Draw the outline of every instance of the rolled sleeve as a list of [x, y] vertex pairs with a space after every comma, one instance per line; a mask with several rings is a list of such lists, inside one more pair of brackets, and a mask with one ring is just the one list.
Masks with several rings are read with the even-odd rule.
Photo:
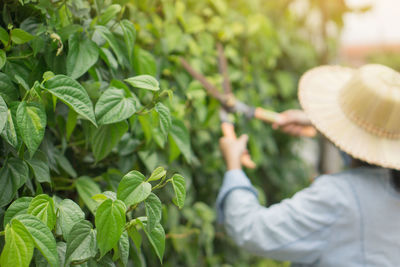
[[224, 222], [224, 202], [227, 196], [234, 190], [239, 189], [250, 191], [254, 196], [259, 197], [257, 192], [246, 175], [243, 171], [238, 169], [239, 170], [231, 170], [226, 172], [224, 176], [223, 184], [219, 192], [216, 203], [218, 219], [219, 224]]

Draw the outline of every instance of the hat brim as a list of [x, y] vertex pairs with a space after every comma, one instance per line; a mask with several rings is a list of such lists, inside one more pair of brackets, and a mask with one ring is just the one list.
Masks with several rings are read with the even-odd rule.
[[303, 75], [299, 83], [299, 100], [302, 107], [316, 128], [331, 141], [342, 150], [354, 157], [369, 163], [381, 166], [387, 168], [400, 169], [400, 140], [384, 138], [371, 134], [360, 127], [347, 117], [340, 106], [338, 98], [340, 90], [352, 76], [355, 70], [350, 68], [335, 66], [322, 66], [310, 70]]

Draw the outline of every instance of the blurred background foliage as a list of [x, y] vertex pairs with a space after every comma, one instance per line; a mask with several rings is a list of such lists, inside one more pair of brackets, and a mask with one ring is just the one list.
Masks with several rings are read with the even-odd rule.
[[[222, 228], [215, 223], [214, 202], [224, 174], [224, 164], [218, 148], [218, 139], [221, 135], [218, 114], [219, 103], [207, 96], [201, 85], [190, 77], [179, 63], [179, 57], [184, 57], [197, 70], [203, 73], [216, 85], [220, 86], [222, 79], [218, 73], [216, 43], [221, 42], [224, 46], [229, 65], [229, 74], [235, 96], [248, 104], [280, 111], [298, 107], [297, 96], [297, 83], [301, 74], [314, 66], [331, 61], [336, 56], [337, 40], [343, 23], [342, 14], [350, 11], [343, 1], [315, 1], [209, 0], [142, 0], [127, 2], [124, 15], [136, 23], [140, 47], [150, 52], [157, 66], [156, 76], [161, 80], [162, 85], [171, 89], [176, 96], [170, 107], [175, 116], [183, 119], [190, 132], [192, 149], [191, 162], [179, 160], [168, 161], [178, 169], [186, 171], [185, 177], [191, 180], [187, 205], [180, 217], [171, 207], [167, 208], [171, 245], [166, 255], [165, 266], [282, 266], [280, 264], [250, 256], [235, 246], [224, 233]], [[304, 163], [293, 148], [297, 140], [285, 135], [258, 121], [250, 121], [238, 114], [235, 118], [238, 134], [246, 133], [250, 135], [249, 150], [257, 165], [257, 169], [246, 172], [260, 191], [260, 202], [270, 205], [277, 202], [307, 185], [312, 173], [310, 167]], [[152, 156], [156, 165], [165, 160], [160, 150], [154, 150]]]

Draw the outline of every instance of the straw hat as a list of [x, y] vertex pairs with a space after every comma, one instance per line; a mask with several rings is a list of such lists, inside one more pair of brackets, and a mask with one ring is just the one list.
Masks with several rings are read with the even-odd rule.
[[373, 164], [388, 168], [400, 169], [400, 73], [382, 65], [370, 64], [357, 69], [335, 66], [323, 66], [312, 69], [303, 75], [299, 84], [299, 100], [304, 110], [316, 128], [341, 149], [354, 157]]

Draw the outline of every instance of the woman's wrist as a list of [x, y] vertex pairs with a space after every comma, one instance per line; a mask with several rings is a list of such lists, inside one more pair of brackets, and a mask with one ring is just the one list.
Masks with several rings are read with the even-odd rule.
[[234, 170], [238, 170], [242, 169], [242, 167], [240, 161], [238, 162], [231, 162], [227, 163], [227, 171]]

